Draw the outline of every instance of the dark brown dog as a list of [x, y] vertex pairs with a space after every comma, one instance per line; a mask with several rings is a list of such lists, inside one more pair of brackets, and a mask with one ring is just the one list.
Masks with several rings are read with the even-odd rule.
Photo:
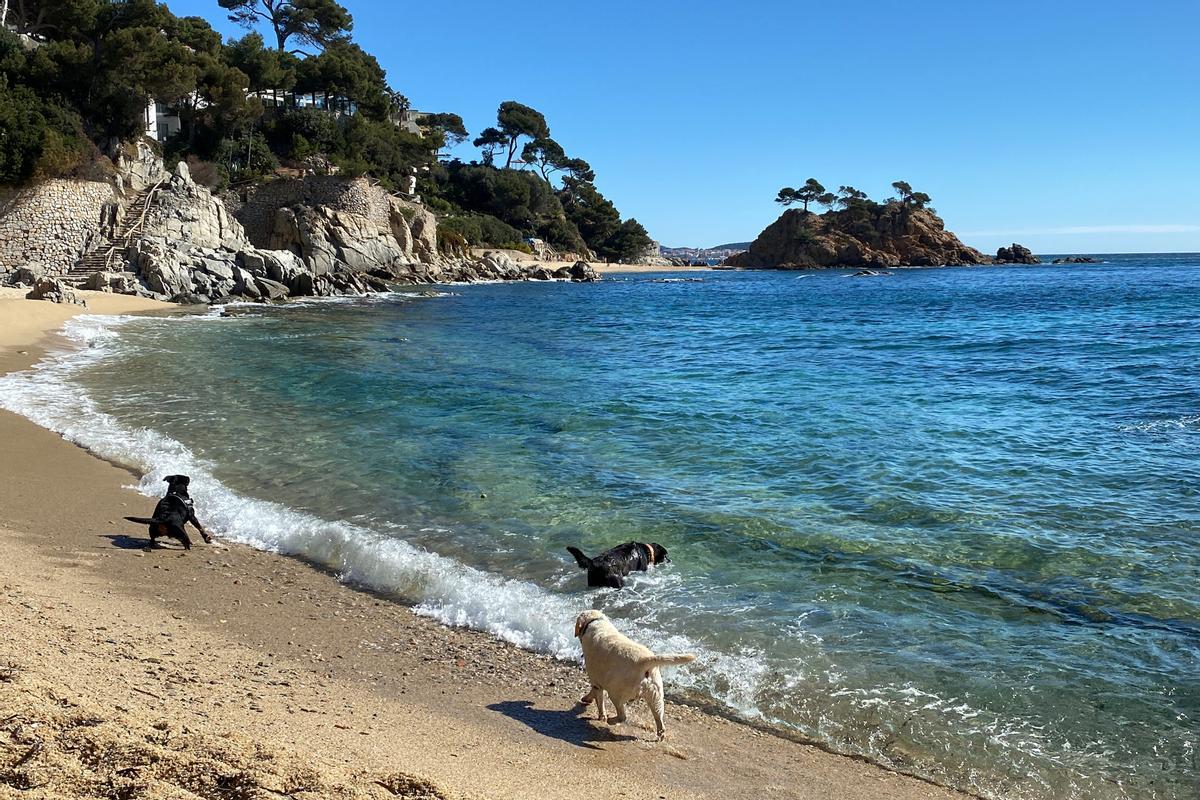
[[573, 547], [566, 548], [575, 558], [580, 568], [587, 570], [589, 587], [602, 587], [621, 588], [624, 584], [624, 578], [632, 571], [647, 571], [650, 566], [669, 562], [666, 548], [657, 543], [645, 543], [629, 542], [610, 549], [593, 558], [588, 558], [580, 549]]

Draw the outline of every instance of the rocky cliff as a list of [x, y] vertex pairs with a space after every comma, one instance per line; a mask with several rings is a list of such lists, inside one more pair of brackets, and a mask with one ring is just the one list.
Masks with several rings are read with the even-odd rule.
[[[554, 272], [517, 264], [499, 253], [473, 259], [439, 249], [436, 217], [425, 208], [391, 195], [364, 179], [318, 178], [274, 181], [222, 199], [193, 180], [186, 164], [180, 163], [172, 175], [137, 161], [136, 174], [118, 179], [115, 189], [104, 182], [84, 185], [104, 188], [107, 198], [119, 198], [115, 215], [121, 222], [93, 232], [92, 199], [78, 222], [92, 238], [63, 255], [64, 262], [52, 269], [38, 249], [39, 260], [24, 258], [7, 275], [10, 282], [45, 285], [31, 293], [49, 297], [70, 297], [56, 277], [71, 269], [62, 280], [92, 289], [142, 294], [183, 303], [204, 303], [234, 298], [273, 300], [289, 297], [358, 294], [387, 290], [394, 284], [545, 279], [593, 281], [599, 277], [586, 263]], [[10, 217], [9, 223], [39, 226], [38, 208], [53, 206], [56, 195], [49, 193], [41, 204], [23, 203], [24, 213]], [[56, 190], [68, 197], [100, 195], [66, 184]], [[106, 240], [100, 248], [91, 244], [96, 237]], [[94, 258], [103, 266], [94, 268], [86, 262]], [[84, 250], [95, 254], [79, 261]]]
[[869, 209], [850, 209], [820, 215], [792, 208], [764, 230], [745, 252], [730, 256], [724, 263], [729, 266], [764, 269], [871, 268], [989, 264], [993, 259], [962, 243], [953, 233], [946, 230], [942, 219], [929, 209], [904, 209], [894, 202]]

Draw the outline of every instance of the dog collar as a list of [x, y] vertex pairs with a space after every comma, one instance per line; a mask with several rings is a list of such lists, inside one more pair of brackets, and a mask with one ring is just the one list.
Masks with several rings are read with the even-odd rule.
[[588, 620], [580, 630], [578, 635], [580, 639], [586, 632], [589, 626], [599, 619], [599, 616]]
[[641, 543], [646, 549], [648, 554], [649, 564], [653, 566], [656, 562], [654, 550], [653, 546], [649, 544], [645, 543]]

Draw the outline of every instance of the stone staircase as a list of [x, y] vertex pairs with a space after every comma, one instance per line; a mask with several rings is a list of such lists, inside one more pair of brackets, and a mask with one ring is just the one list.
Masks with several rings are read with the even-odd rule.
[[127, 209], [123, 221], [107, 242], [89, 252], [67, 273], [58, 278], [63, 282], [78, 287], [84, 286], [94, 274], [116, 270], [120, 271], [125, 269], [125, 253], [137, 234], [142, 230], [148, 212], [154, 197], [165, 181], [165, 179], [142, 191], [137, 195]]

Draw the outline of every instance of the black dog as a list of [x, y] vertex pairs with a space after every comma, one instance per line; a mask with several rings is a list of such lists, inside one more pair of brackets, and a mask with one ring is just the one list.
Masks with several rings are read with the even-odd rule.
[[602, 587], [621, 588], [624, 584], [624, 578], [632, 571], [646, 571], [651, 565], [669, 562], [666, 548], [657, 543], [645, 543], [629, 542], [613, 548], [593, 558], [589, 558], [577, 548], [573, 547], [566, 548], [575, 558], [580, 568], [587, 570], [589, 587]]
[[200, 524], [195, 515], [193, 502], [188, 492], [190, 477], [183, 475], [170, 475], [163, 479], [168, 483], [167, 494], [158, 502], [151, 518], [137, 517], [124, 517], [133, 522], [147, 524], [152, 542], [161, 536], [174, 538], [181, 542], [186, 550], [191, 548], [191, 542], [183, 526], [189, 522], [197, 528], [206, 544], [211, 542], [211, 538]]

